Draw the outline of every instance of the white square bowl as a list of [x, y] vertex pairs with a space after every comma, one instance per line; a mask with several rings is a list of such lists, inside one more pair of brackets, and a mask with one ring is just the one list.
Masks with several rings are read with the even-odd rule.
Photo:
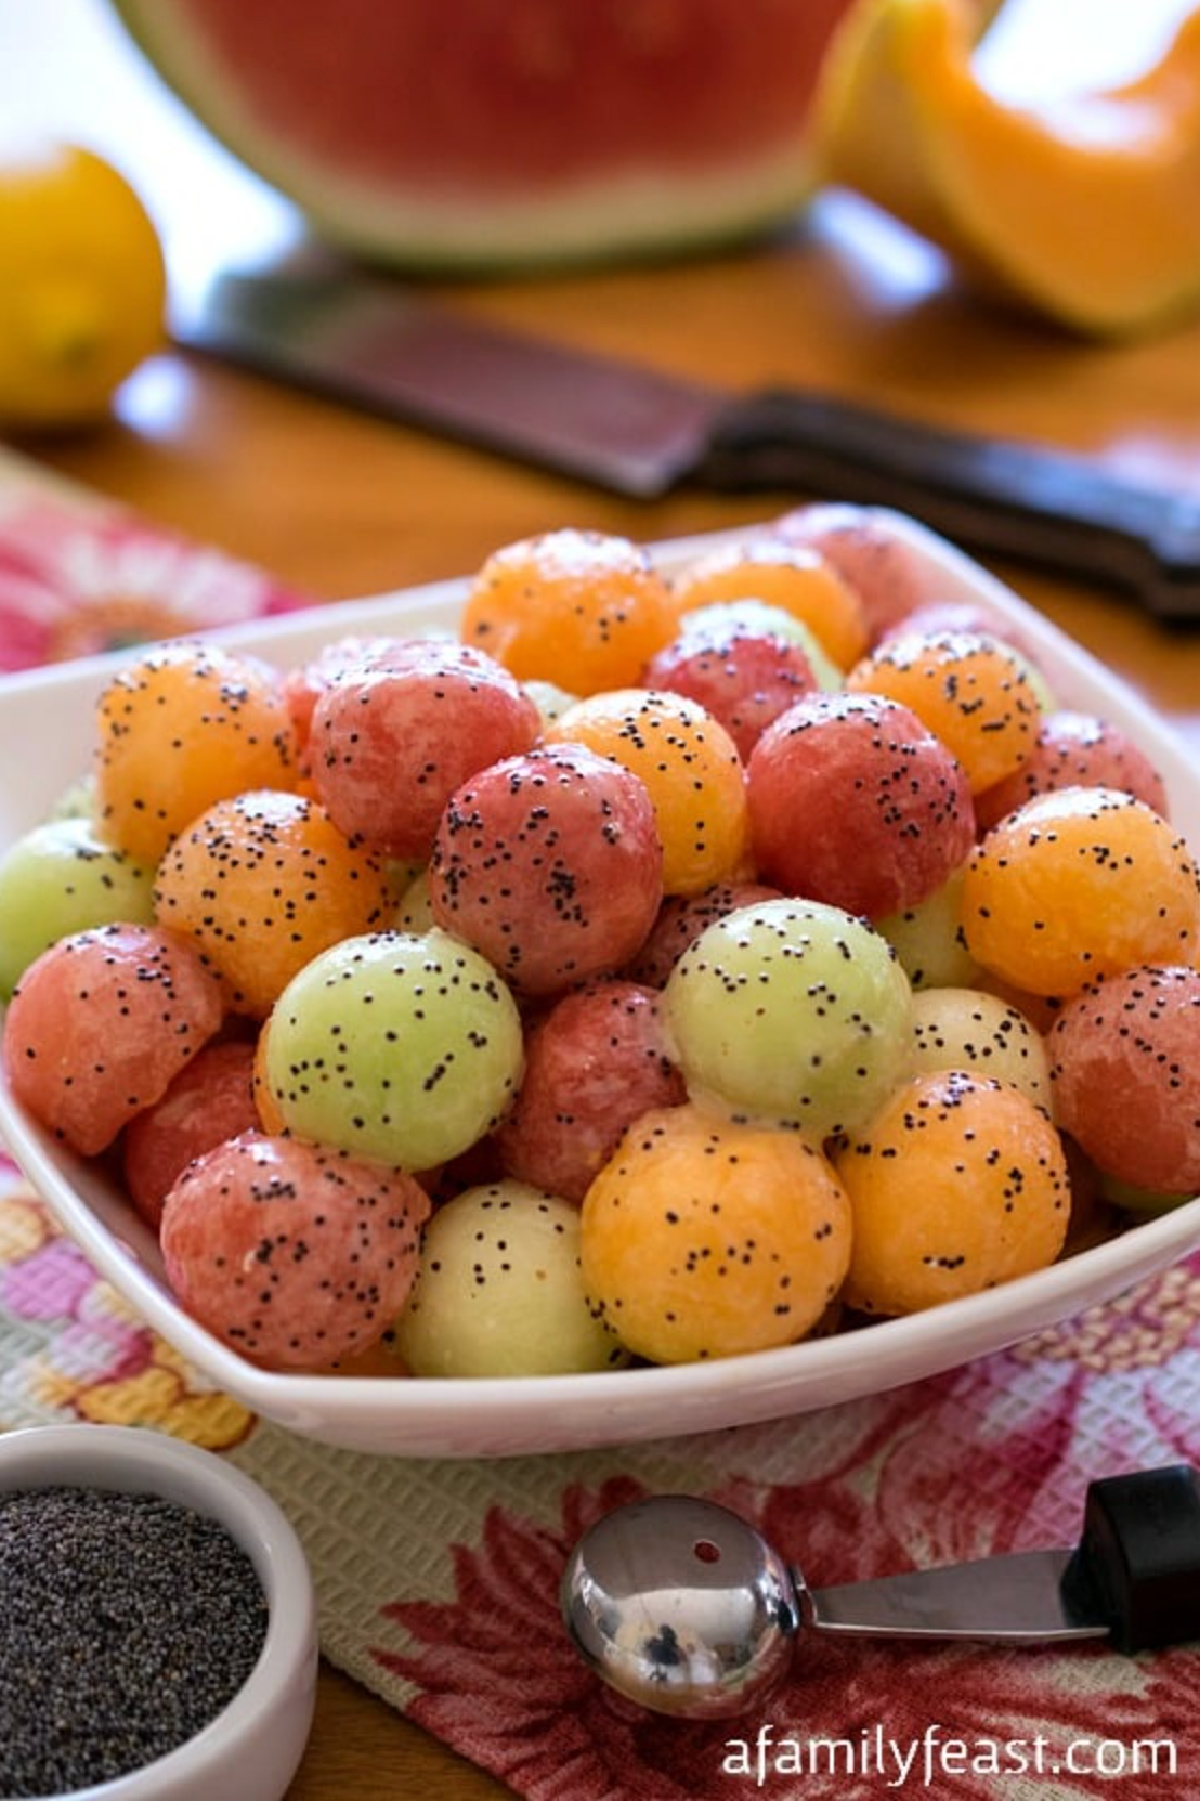
[[[216, 1340], [180, 1309], [166, 1285], [158, 1246], [119, 1189], [97, 1168], [64, 1152], [27, 1117], [0, 1082], [0, 1133], [64, 1229], [144, 1318], [210, 1381], [267, 1419], [332, 1445], [402, 1457], [477, 1458], [556, 1452], [672, 1437], [798, 1414], [932, 1375], [1007, 1346], [1123, 1291], [1200, 1244], [1200, 1198], [1025, 1278], [920, 1314], [771, 1351], [694, 1365], [514, 1379], [443, 1380], [274, 1373], [256, 1368]], [[1195, 848], [1200, 842], [1200, 783], [1181, 744], [1122, 681], [972, 561], [910, 520], [889, 516], [928, 571], [930, 599], [977, 602], [1019, 629], [1020, 641], [1044, 671], [1061, 702], [1125, 727], [1155, 762], [1167, 783], [1173, 822]], [[88, 764], [93, 701], [126, 652], [0, 680], [0, 852], [38, 820]], [[220, 641], [261, 655], [283, 668], [303, 661], [342, 635], [453, 629], [465, 595], [465, 582], [446, 582], [398, 594], [317, 609], [223, 632]], [[658, 546], [655, 559], [666, 569], [743, 533], [727, 533]]]

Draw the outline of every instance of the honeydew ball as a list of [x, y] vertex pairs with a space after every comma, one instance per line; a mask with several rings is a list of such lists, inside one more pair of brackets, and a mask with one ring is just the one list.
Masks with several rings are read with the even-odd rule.
[[152, 925], [154, 866], [98, 839], [88, 818], [71, 815], [41, 823], [14, 842], [0, 864], [0, 998], [7, 999], [24, 970], [55, 941], [83, 930], [116, 923]]
[[1049, 1114], [1052, 1100], [1049, 1058], [1043, 1036], [1021, 1010], [991, 993], [963, 988], [947, 988], [917, 993], [913, 1003], [914, 1064], [917, 1072], [958, 1069], [1001, 1080], [1015, 1086]]
[[971, 986], [982, 972], [967, 950], [961, 924], [965, 866], [960, 867], [927, 898], [906, 909], [872, 921], [876, 928], [891, 943], [915, 990]]
[[518, 1087], [524, 1063], [521, 1017], [507, 984], [483, 956], [447, 932], [434, 928], [424, 934], [387, 932], [349, 938], [313, 959], [284, 989], [270, 1017], [264, 1062], [267, 1089], [287, 1131], [303, 1139], [336, 1146], [352, 1154], [410, 1170], [429, 1169], [464, 1152], [499, 1121]]
[[577, 1373], [621, 1366], [629, 1360], [627, 1351], [589, 1303], [580, 1267], [581, 1225], [579, 1209], [530, 1185], [510, 1180], [467, 1189], [442, 1205], [426, 1225], [416, 1281], [395, 1326], [394, 1347], [403, 1364], [416, 1377], [480, 1378]]
[[908, 1070], [911, 1058], [912, 989], [889, 943], [861, 919], [829, 904], [784, 898], [740, 908], [707, 926], [677, 960], [664, 989], [664, 1020], [691, 1099], [729, 1115], [799, 1129], [817, 1140], [863, 1123]]

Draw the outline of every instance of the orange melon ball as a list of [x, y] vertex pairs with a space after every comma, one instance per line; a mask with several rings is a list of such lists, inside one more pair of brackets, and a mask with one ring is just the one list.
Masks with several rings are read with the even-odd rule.
[[862, 604], [855, 589], [817, 551], [765, 535], [739, 544], [719, 547], [694, 560], [677, 574], [672, 585], [677, 611], [682, 614], [710, 604], [753, 599], [778, 607], [811, 629], [830, 659], [843, 671], [856, 662], [867, 648], [868, 636]]
[[491, 654], [521, 681], [546, 681], [582, 696], [635, 683], [649, 658], [674, 636], [675, 615], [668, 584], [653, 566], [646, 550], [620, 535], [566, 528], [512, 543], [489, 556], [472, 583], [460, 625], [462, 641]]
[[908, 706], [963, 765], [973, 794], [982, 792], [1016, 771], [1034, 752], [1043, 713], [1034, 679], [1020, 652], [980, 633], [959, 631], [925, 633], [901, 631], [888, 638], [848, 673], [845, 684], [849, 691], [879, 693]]
[[1035, 995], [1062, 997], [1077, 993], [1085, 984], [1141, 963], [1185, 963], [1194, 959], [1200, 928], [1200, 877], [1184, 841], [1158, 813], [1126, 793], [1106, 788], [1068, 788], [1037, 797], [1006, 817], [971, 854], [963, 881], [961, 924], [969, 955], [1003, 982]]
[[1063, 1247], [1070, 1215], [1070, 1189], [1065, 1150], [1046, 1114], [1022, 1091], [1006, 1083], [959, 1069], [920, 1074], [897, 1089], [861, 1131], [835, 1153], [834, 1166], [850, 1200], [853, 1245], [843, 1297], [848, 1305], [869, 1313], [890, 1316], [909, 1314], [989, 1288], [1050, 1265]]
[[749, 819], [744, 767], [731, 736], [706, 709], [688, 698], [659, 690], [624, 689], [588, 697], [569, 708], [545, 730], [547, 742], [579, 743], [623, 766], [641, 779], [650, 795], [663, 851], [663, 886], [665, 895], [693, 895], [717, 883], [740, 879], [749, 873]]
[[818, 1325], [842, 1284], [850, 1251], [850, 1217], [846, 1194], [823, 1153], [801, 1135], [727, 1122], [687, 1105], [647, 1113], [631, 1127], [592, 1183], [583, 1202], [581, 1252], [585, 1286], [605, 1321], [631, 1352], [665, 1364], [731, 1356], [795, 1342]]
[[274, 672], [255, 658], [237, 656], [210, 644], [182, 641], [154, 647], [118, 671], [98, 701], [94, 807], [97, 829], [103, 838], [135, 856], [157, 862], [172, 838], [209, 806], [251, 788], [292, 789], [297, 779], [295, 737]]
[[262, 1131], [270, 1136], [281, 1136], [286, 1134], [287, 1126], [284, 1114], [274, 1096], [267, 1077], [267, 1061], [269, 1050], [270, 1018], [261, 1025], [256, 1041], [252, 1077], [252, 1092]]
[[230, 1009], [253, 1018], [264, 1018], [288, 983], [309, 960], [339, 941], [387, 926], [393, 906], [388, 871], [381, 860], [347, 840], [318, 803], [286, 792], [260, 790], [215, 803], [174, 839], [160, 863], [154, 884], [157, 921], [189, 940], [220, 978]]

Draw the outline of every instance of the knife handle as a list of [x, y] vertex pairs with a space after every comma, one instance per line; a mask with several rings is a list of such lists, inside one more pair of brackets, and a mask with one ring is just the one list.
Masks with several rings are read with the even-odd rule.
[[1118, 478], [1082, 459], [1029, 444], [994, 440], [925, 426], [835, 399], [770, 389], [733, 403], [721, 414], [699, 476], [710, 487], [726, 490], [795, 488], [860, 504], [886, 506], [908, 513], [971, 552], [1006, 556], [1130, 591], [1161, 620], [1200, 621], [1200, 496], [1155, 491]]
[[1114, 1646], [1125, 1653], [1200, 1639], [1200, 1480], [1192, 1467], [1181, 1464], [1093, 1481], [1087, 1489], [1082, 1536], [1062, 1579], [1063, 1601], [1082, 1610], [1084, 1617], [1104, 1619]]

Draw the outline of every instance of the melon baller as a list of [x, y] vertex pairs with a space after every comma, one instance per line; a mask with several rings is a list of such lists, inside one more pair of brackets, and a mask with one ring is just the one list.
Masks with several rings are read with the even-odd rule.
[[1073, 1548], [1026, 1551], [824, 1588], [813, 1587], [745, 1519], [709, 1501], [670, 1494], [621, 1507], [597, 1522], [575, 1546], [563, 1575], [561, 1599], [566, 1630], [585, 1662], [618, 1693], [652, 1711], [687, 1719], [727, 1718], [761, 1705], [786, 1676], [799, 1637], [988, 1641], [1000, 1645], [1040, 1645], [1105, 1639], [1123, 1654], [1200, 1638], [1200, 1480], [1189, 1465], [1171, 1466], [1093, 1481], [1086, 1493], [1081, 1538]]

